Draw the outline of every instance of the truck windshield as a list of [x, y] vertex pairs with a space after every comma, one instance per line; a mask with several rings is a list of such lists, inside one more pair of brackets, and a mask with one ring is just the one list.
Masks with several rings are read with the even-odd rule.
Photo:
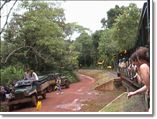
[[32, 83], [34, 83], [30, 80], [20, 80], [22, 81], [18, 81], [15, 85], [16, 89], [18, 87], [27, 87], [32, 86]]
[[22, 86], [17, 86], [16, 89], [23, 88], [28, 89], [32, 87], [32, 85], [20, 85]]

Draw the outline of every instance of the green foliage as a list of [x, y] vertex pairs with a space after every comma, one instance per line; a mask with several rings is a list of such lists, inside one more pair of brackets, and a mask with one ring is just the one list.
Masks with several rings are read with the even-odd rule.
[[79, 54], [78, 61], [79, 61], [79, 65], [84, 66], [88, 66], [88, 67], [93, 64], [92, 63], [93, 60], [91, 56], [93, 48], [92, 44], [92, 40], [91, 35], [90, 37], [87, 33], [84, 33], [80, 34], [80, 36], [78, 38], [77, 37], [74, 43], [75, 49]]
[[75, 72], [71, 71], [63, 71], [62, 74], [66, 76], [68, 80], [72, 83], [78, 82], [79, 80], [79, 79]]
[[23, 68], [18, 66], [17, 67], [13, 66], [11, 66], [4, 68], [0, 69], [1, 71], [1, 80], [0, 85], [7, 85], [11, 84], [14, 80], [18, 80], [23, 78], [24, 72], [23, 73]]
[[[85, 33], [90, 30], [81, 26], [76, 23], [65, 23], [64, 9], [60, 8], [54, 3], [34, 1], [30, 2], [24, 0], [18, 9], [23, 10], [23, 14], [14, 13], [13, 16], [4, 33], [4, 40], [1, 44], [1, 62], [7, 66], [11, 65], [15, 66], [17, 63], [21, 63], [27, 66], [27, 65], [35, 70], [40, 72], [45, 71], [55, 71], [63, 70], [72, 71], [80, 66], [89, 67], [96, 66], [98, 61], [105, 61], [103, 66], [109, 65], [113, 65], [115, 59], [114, 55], [118, 52], [125, 49], [125, 50], [129, 49], [133, 47], [135, 43], [139, 16], [139, 10], [135, 4], [131, 4], [127, 7], [120, 7], [116, 5], [115, 8], [110, 9], [107, 13], [108, 18], [103, 18], [101, 21], [105, 28], [104, 30], [97, 31], [91, 35]], [[81, 34], [75, 41], [71, 41], [71, 36], [76, 32]], [[5, 62], [9, 55], [7, 62]], [[18, 50], [18, 48], [22, 48]]]
[[102, 24], [104, 28], [106, 27], [107, 28], [111, 28], [116, 21], [114, 20], [120, 15], [121, 15], [126, 8], [124, 6], [120, 7], [117, 5], [115, 5], [115, 8], [111, 8], [107, 13], [107, 19], [103, 18], [101, 21]]
[[67, 23], [65, 26], [64, 30], [68, 40], [71, 40], [72, 35], [76, 32], [79, 33], [84, 33], [85, 31], [89, 31], [89, 29], [87, 28], [85, 28], [81, 26], [74, 22], [72, 23]]
[[[1, 44], [1, 61], [4, 65], [4, 67], [1, 71], [2, 79], [1, 84], [6, 85], [10, 83], [14, 80], [21, 79], [23, 75], [17, 68], [15, 71], [16, 64], [20, 63], [27, 67], [31, 68], [38, 72], [38, 73], [48, 71], [56, 71], [56, 72], [61, 70], [70, 72], [78, 68], [78, 52], [74, 50], [75, 48], [73, 44], [70, 40], [64, 40], [68, 37], [72, 35], [75, 31], [79, 33], [83, 33], [87, 29], [75, 23], [65, 23], [64, 10], [55, 4], [56, 3], [34, 1], [30, 2], [26, 1], [22, 1], [22, 2], [19, 6], [19, 10], [21, 10], [24, 12], [22, 14], [14, 13], [13, 16], [4, 33], [4, 40]], [[73, 83], [75, 79], [74, 74], [68, 73], [68, 77]], [[5, 62], [9, 55], [7, 62]], [[22, 48], [18, 50], [18, 48]], [[11, 71], [14, 70], [14, 72]]]
[[[39, 71], [44, 70], [49, 70], [49, 69], [53, 70], [58, 69], [62, 66], [67, 67], [70, 63], [72, 67], [77, 64], [77, 53], [71, 51], [70, 46], [71, 42], [67, 43], [65, 39], [69, 34], [71, 35], [73, 34], [69, 31], [75, 30], [83, 32], [84, 28], [76, 24], [65, 24], [65, 21], [64, 10], [56, 5], [57, 4], [52, 4], [45, 2], [40, 2], [36, 1], [30, 2], [25, 1], [20, 5], [20, 9], [24, 9], [24, 13], [20, 14], [14, 13], [14, 15], [6, 30], [4, 35], [4, 39], [6, 44], [11, 44], [12, 48], [8, 46], [8, 49], [4, 50], [4, 52], [9, 51], [4, 55], [3, 53], [2, 56], [4, 61], [6, 57], [12, 50], [16, 50], [19, 47], [24, 47], [24, 48], [16, 52], [16, 53], [20, 53], [22, 55], [20, 57], [15, 55], [15, 52], [11, 57], [12, 57], [12, 61], [10, 62], [6, 62], [10, 65], [11, 64], [17, 64], [12, 62], [15, 61], [15, 60], [22, 63], [26, 65], [27, 64], [34, 69]], [[24, 46], [30, 46], [27, 48]]]
[[0, 112], [9, 112], [9, 108], [7, 104], [0, 104]]
[[118, 42], [119, 46], [121, 50], [125, 50], [125, 49], [127, 50], [133, 48], [135, 44], [136, 38], [138, 27], [139, 19], [140, 15], [140, 11], [139, 10], [135, 4], [130, 4], [129, 7], [124, 10], [123, 14], [119, 15], [116, 19], [116, 21], [113, 26], [112, 28], [114, 31], [112, 35], [113, 36], [112, 39]]
[[100, 37], [101, 39], [101, 35], [103, 31], [104, 30], [99, 30], [101, 31], [96, 31], [96, 32], [92, 34], [92, 38], [93, 42], [92, 44], [93, 46], [93, 50], [91, 54], [93, 58], [94, 62], [93, 60], [94, 66], [96, 66], [98, 59], [99, 61], [99, 55], [100, 57], [99, 52], [99, 48], [98, 50], [99, 46], [100, 44], [101, 46]]
[[136, 39], [136, 37], [138, 26], [139, 19], [140, 15], [140, 11], [135, 4], [131, 4], [127, 7], [123, 7], [122, 5], [121, 9], [119, 6], [115, 6], [115, 8], [109, 10], [108, 13], [108, 17], [107, 21], [103, 21], [106, 19], [104, 19], [101, 21], [107, 23], [108, 27], [100, 34], [100, 40], [98, 50], [99, 48], [99, 56], [100, 54], [99, 60], [105, 60], [105, 64], [103, 65], [112, 65], [113, 67], [115, 60], [115, 54], [119, 52], [124, 50], [128, 50], [134, 47]]
[[101, 33], [99, 45], [98, 50], [99, 48], [99, 56], [100, 54], [99, 61], [100, 61], [104, 60], [104, 64], [105, 66], [110, 65], [112, 66], [114, 61], [114, 55], [117, 51], [118, 49], [117, 45], [118, 46], [117, 42], [112, 39], [112, 35], [113, 33], [112, 29], [109, 29], [105, 30]]

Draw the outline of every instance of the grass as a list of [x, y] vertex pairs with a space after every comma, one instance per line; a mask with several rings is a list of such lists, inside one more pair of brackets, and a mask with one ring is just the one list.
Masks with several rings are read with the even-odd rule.
[[146, 107], [145, 106], [142, 102], [142, 95], [138, 95], [134, 96], [129, 99], [127, 99], [127, 93], [123, 93], [123, 94], [111, 103], [103, 108], [103, 109], [100, 110], [100, 112], [144, 112], [146, 111]]
[[[125, 93], [120, 92], [115, 98], [109, 100], [105, 99], [104, 100], [104, 101], [107, 100], [107, 104], [102, 104], [105, 106], [102, 108], [102, 106], [99, 105], [100, 101], [92, 102], [88, 104], [91, 105], [88, 111], [94, 109], [96, 109], [93, 111], [97, 111], [95, 110], [99, 108], [97, 107], [101, 107], [102, 109], [99, 111], [102, 112], [146, 112], [147, 110], [144, 103], [143, 96], [144, 95], [138, 95], [134, 96], [129, 99], [128, 100], [126, 91]], [[78, 71], [81, 74], [87, 75], [97, 80], [94, 86], [94, 89], [99, 86], [103, 84], [116, 78], [117, 76], [112, 74], [111, 72], [104, 70], [96, 70], [86, 69], [82, 69]], [[116, 96], [115, 95], [110, 92], [110, 95]], [[117, 93], [116, 91], [115, 93]], [[106, 94], [106, 91], [105, 92]]]
[[117, 77], [109, 74], [111, 73], [107, 72], [109, 71], [103, 70], [98, 70], [92, 69], [94, 70], [88, 69], [82, 69], [78, 71], [80, 74], [88, 75], [89, 76], [97, 80], [96, 81], [94, 88], [103, 84], [114, 79], [115, 78]]
[[9, 110], [7, 105], [5, 104], [7, 103], [2, 102], [4, 103], [0, 102], [0, 112], [8, 112]]

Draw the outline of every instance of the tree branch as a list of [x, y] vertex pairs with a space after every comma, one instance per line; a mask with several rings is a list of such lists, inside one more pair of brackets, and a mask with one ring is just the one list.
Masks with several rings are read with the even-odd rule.
[[12, 0], [4, 0], [4, 2], [0, 8], [0, 10], [3, 9], [4, 5]]
[[[4, 30], [6, 25], [7, 25], [10, 14], [17, 1], [18, 0], [15, 0], [14, 4], [13, 5], [10, 9], [8, 14], [7, 15], [6, 21], [0, 32], [0, 36]], [[8, 2], [10, 1], [5, 1], [5, 4]], [[3, 8], [4, 4], [3, 5], [1, 8]]]
[[4, 63], [7, 63], [8, 59], [16, 52], [24, 48], [27, 48], [32, 49], [33, 52], [39, 57], [43, 60], [45, 61], [45, 58], [42, 56], [40, 56], [42, 55], [31, 46], [23, 46], [21, 47], [20, 47], [14, 50], [10, 53], [9, 54], [5, 59]]

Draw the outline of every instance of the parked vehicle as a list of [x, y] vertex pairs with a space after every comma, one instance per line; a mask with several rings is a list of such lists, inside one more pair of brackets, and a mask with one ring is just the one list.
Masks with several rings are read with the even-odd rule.
[[39, 95], [40, 97], [41, 95], [44, 100], [46, 97], [46, 92], [49, 85], [49, 83], [45, 80], [44, 79], [49, 76], [40, 76], [38, 81], [26, 80], [21, 80], [17, 81], [14, 88], [14, 92], [10, 94], [7, 98], [7, 105], [9, 106], [9, 110], [13, 110], [13, 109], [15, 105], [24, 103], [31, 102], [32, 106], [36, 106], [38, 99]]
[[59, 77], [61, 80], [61, 84], [62, 88], [69, 88], [70, 84], [70, 82], [67, 77], [62, 75], [58, 73], [51, 73], [46, 75], [50, 78], [48, 78], [49, 86], [47, 90], [47, 92], [51, 92], [51, 91], [55, 90], [56, 82], [56, 81]]
[[64, 88], [69, 88], [70, 84], [70, 82], [66, 76], [60, 74], [56, 74], [57, 76], [61, 78], [61, 86]]
[[9, 107], [9, 111], [13, 110], [14, 108], [14, 106], [21, 104], [28, 103], [30, 102], [33, 107], [34, 105], [34, 108], [37, 104], [37, 102], [41, 96], [44, 99], [46, 99], [46, 93], [49, 92], [54, 91], [55, 89], [57, 77], [61, 79], [61, 86], [64, 88], [69, 88], [70, 82], [66, 77], [58, 73], [50, 73], [45, 75], [39, 76], [39, 80], [35, 81], [31, 80], [20, 80], [15, 83], [11, 91], [6, 95], [5, 96], [5, 104]]

